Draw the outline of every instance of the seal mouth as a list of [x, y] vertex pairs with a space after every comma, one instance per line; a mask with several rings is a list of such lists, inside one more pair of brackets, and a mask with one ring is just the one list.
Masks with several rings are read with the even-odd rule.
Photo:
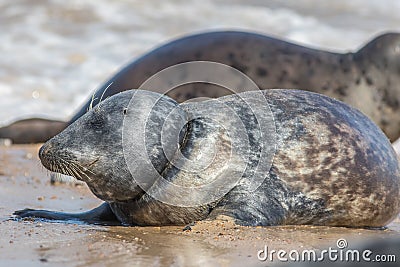
[[59, 152], [55, 153], [50, 143], [45, 143], [39, 150], [39, 157], [43, 166], [50, 171], [74, 177], [79, 180], [87, 182], [92, 180], [90, 175], [96, 175], [88, 168], [94, 164], [100, 159], [96, 159], [90, 162], [87, 167], [83, 166], [76, 158], [68, 153], [63, 153], [62, 156]]

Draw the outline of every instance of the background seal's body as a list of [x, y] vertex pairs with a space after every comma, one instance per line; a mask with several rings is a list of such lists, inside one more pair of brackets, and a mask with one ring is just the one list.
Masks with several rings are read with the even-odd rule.
[[[63, 127], [57, 126], [56, 132], [64, 128], [86, 113], [89, 107], [98, 103], [101, 99], [129, 89], [139, 88], [149, 78], [160, 71], [176, 64], [193, 61], [209, 61], [221, 63], [235, 68], [247, 75], [262, 89], [274, 88], [303, 89], [323, 94], [340, 100], [360, 110], [375, 122], [393, 142], [400, 137], [400, 116], [398, 116], [400, 104], [400, 34], [394, 33], [384, 34], [375, 38], [355, 53], [335, 53], [306, 47], [256, 33], [227, 31], [228, 32], [209, 32], [183, 37], [159, 47], [136, 59], [120, 70], [100, 87], [94, 95], [88, 99], [81, 109], [75, 113], [70, 121], [63, 123]], [[54, 135], [50, 121], [46, 124], [28, 120], [0, 129], [0, 138], [9, 138], [18, 143], [25, 143], [44, 142]], [[208, 84], [202, 83], [186, 85], [170, 92], [169, 96], [180, 102], [197, 97], [218, 97], [231, 93], [227, 90]], [[165, 87], [151, 88], [141, 88], [148, 90], [160, 90], [164, 92], [170, 89], [167, 83]], [[249, 90], [249, 88], [240, 88], [240, 90]]]

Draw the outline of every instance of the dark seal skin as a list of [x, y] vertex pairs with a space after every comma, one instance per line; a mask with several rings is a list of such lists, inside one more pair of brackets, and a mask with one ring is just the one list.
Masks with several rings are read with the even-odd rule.
[[13, 143], [21, 144], [30, 143], [37, 143], [39, 139], [44, 141], [64, 130], [66, 126], [66, 122], [47, 119], [41, 118], [33, 118], [31, 119], [26, 119], [15, 122], [11, 124], [6, 127], [0, 129], [0, 138], [11, 138]]
[[[40, 160], [48, 170], [73, 176], [85, 182], [96, 196], [105, 201], [99, 208], [83, 213], [75, 214], [26, 209], [14, 212], [17, 217], [32, 217], [59, 220], [78, 220], [91, 223], [119, 222], [124, 225], [183, 225], [200, 220], [230, 218], [240, 225], [259, 226], [302, 224], [357, 227], [383, 227], [398, 215], [400, 208], [400, 172], [398, 159], [387, 137], [374, 123], [359, 111], [341, 102], [322, 95], [305, 91], [276, 89], [246, 92], [222, 97], [216, 100], [232, 109], [235, 114], [219, 111], [210, 118], [191, 116], [200, 109], [211, 112], [215, 106], [213, 100], [179, 104], [171, 98], [153, 92], [141, 90], [129, 90], [110, 97], [78, 119], [62, 132], [44, 144], [39, 151]], [[172, 205], [156, 199], [148, 193], [163, 179], [184, 186], [205, 184], [216, 179], [228, 180], [239, 166], [247, 166], [239, 180], [223, 195], [204, 204], [192, 205]], [[125, 160], [123, 149], [123, 124], [129, 114], [136, 116], [128, 125], [133, 131], [132, 139], [146, 129], [150, 136], [145, 148], [158, 175], [154, 176], [135, 156], [141, 153], [135, 145], [140, 138], [132, 141], [133, 164]], [[173, 162], [179, 151], [187, 159], [202, 163], [210, 153], [210, 145], [221, 148], [208, 168], [196, 174]], [[251, 115], [247, 99], [261, 99], [258, 94], [262, 94], [266, 102], [254, 102], [254, 106], [267, 105], [270, 111], [274, 122], [273, 129], [259, 128], [257, 124], [258, 117]], [[247, 131], [246, 139], [249, 144], [248, 157], [241, 157], [245, 152], [241, 143], [235, 148], [228, 136], [234, 136], [240, 125], [233, 120], [237, 114]], [[273, 153], [271, 164], [265, 171], [257, 167], [263, 155], [258, 152], [265, 138], [272, 134], [271, 130], [276, 133], [274, 143], [267, 142], [267, 156]], [[146, 103], [152, 99], [158, 99], [151, 117], [140, 117], [145, 104], [140, 104], [128, 109], [131, 98], [140, 103]], [[210, 196], [193, 191], [189, 195], [195, 204], [198, 199], [206, 199]], [[160, 143], [160, 128], [167, 129], [164, 135], [167, 150], [162, 151]], [[173, 201], [188, 196], [172, 194], [170, 190], [168, 196]], [[147, 181], [146, 190], [137, 183], [137, 176]], [[156, 188], [160, 194], [169, 190], [168, 185]], [[172, 121], [167, 119], [172, 110], [176, 110], [177, 114]], [[222, 119], [229, 128], [219, 126], [216, 119]], [[253, 189], [255, 181], [262, 182]], [[143, 121], [150, 121], [145, 127]]]
[[[385, 133], [391, 141], [395, 141], [400, 135], [400, 116], [398, 116], [400, 99], [400, 33], [388, 33], [378, 36], [355, 53], [334, 53], [302, 46], [256, 33], [231, 31], [221, 32], [208, 32], [184, 37], [168, 43], [151, 51], [124, 67], [100, 87], [95, 94], [94, 101], [90, 98], [75, 114], [72, 119], [64, 124], [64, 128], [85, 114], [91, 105], [96, 105], [102, 96], [107, 97], [128, 89], [138, 88], [150, 77], [160, 71], [176, 64], [193, 61], [209, 61], [221, 63], [235, 68], [250, 77], [261, 89], [278, 88], [301, 89], [320, 93], [340, 100], [360, 110], [375, 122]], [[186, 85], [172, 91], [168, 95], [179, 102], [198, 97], [219, 97], [232, 92], [218, 87], [203, 83]], [[10, 138], [16, 143], [43, 142], [52, 137], [52, 132], [47, 129], [53, 126], [49, 124], [42, 126], [42, 133], [31, 137], [29, 130], [19, 133], [0, 128], [0, 138]], [[170, 86], [165, 83], [165, 88], [157, 87], [164, 93]], [[155, 88], [142, 88], [148, 90], [155, 90]], [[15, 138], [17, 134], [25, 138]], [[111, 83], [111, 86], [103, 93]]]

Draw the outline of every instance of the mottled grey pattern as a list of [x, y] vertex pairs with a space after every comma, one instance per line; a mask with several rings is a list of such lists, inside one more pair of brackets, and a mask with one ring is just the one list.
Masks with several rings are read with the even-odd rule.
[[[93, 104], [97, 104], [106, 88], [113, 82], [103, 96], [106, 97], [128, 89], [137, 89], [151, 76], [166, 68], [180, 63], [199, 60], [217, 62], [231, 66], [243, 72], [248, 76], [262, 89], [273, 88], [290, 88], [307, 90], [323, 94], [340, 100], [360, 110], [374, 121], [393, 142], [400, 137], [400, 116], [398, 116], [400, 99], [400, 33], [388, 33], [377, 37], [368, 43], [358, 51], [353, 53], [335, 53], [305, 47], [263, 35], [247, 32], [208, 32], [189, 36], [178, 39], [153, 50], [132, 62], [120, 70], [102, 86], [96, 92]], [[168, 94], [179, 102], [199, 96], [212, 97], [218, 97], [232, 93], [226, 89], [205, 83], [199, 83], [182, 86]], [[34, 133], [30, 132], [31, 126], [23, 123], [18, 133], [7, 128], [0, 128], [0, 138], [10, 138], [17, 142], [23, 143], [30, 142], [43, 142], [52, 136], [51, 125], [43, 126]], [[91, 96], [83, 106], [64, 127], [73, 122], [87, 112], [88, 107], [93, 103]], [[143, 89], [157, 91], [171, 89], [167, 82], [164, 87], [148, 88]], [[241, 88], [239, 83], [234, 89], [249, 90], [249, 88]]]
[[[154, 50], [134, 61], [120, 71], [99, 89], [97, 95], [100, 96], [105, 88], [113, 81], [106, 95], [112, 95], [122, 90], [138, 88], [144, 81], [161, 70], [179, 63], [198, 60], [218, 62], [234, 67], [249, 76], [261, 89], [278, 88], [303, 89], [323, 94], [340, 100], [360, 110], [376, 123], [386, 134], [393, 141], [400, 137], [400, 116], [398, 116], [400, 105], [400, 33], [389, 33], [381, 35], [372, 40], [355, 53], [335, 53], [309, 48], [266, 36], [248, 32], [209, 32], [179, 39]], [[229, 94], [228, 90], [208, 84], [189, 84], [171, 92], [169, 96], [180, 102], [199, 96], [216, 97]], [[74, 116], [73, 121], [85, 113], [90, 101]], [[157, 89], [168, 89], [168, 83], [165, 87]], [[151, 91], [157, 88], [144, 88]]]
[[[41, 217], [51, 219], [76, 219], [92, 222], [101, 222], [115, 220], [128, 225], [153, 225], [184, 224], [199, 220], [216, 218], [221, 215], [230, 216], [239, 224], [248, 225], [308, 224], [359, 227], [382, 227], [398, 215], [400, 207], [400, 170], [396, 154], [382, 131], [363, 114], [343, 103], [322, 95], [296, 90], [264, 90], [264, 94], [274, 117], [276, 133], [276, 143], [271, 144], [276, 150], [271, 168], [265, 173], [256, 172], [254, 167], [259, 160], [257, 153], [262, 136], [255, 134], [254, 118], [244, 116], [243, 121], [248, 130], [251, 150], [250, 157], [243, 160], [247, 167], [239, 182], [226, 194], [219, 199], [204, 205], [189, 207], [177, 207], [157, 201], [136, 185], [124, 160], [122, 149], [122, 123], [128, 103], [134, 91], [128, 91], [109, 98], [74, 123], [60, 134], [47, 142], [40, 150], [40, 157], [45, 167], [53, 171], [70, 174], [86, 182], [94, 193], [107, 202], [93, 211], [81, 214], [56, 213], [49, 211], [22, 210], [14, 213], [21, 217]], [[208, 153], [207, 149], [198, 145], [199, 139], [204, 136], [214, 142], [227, 139], [226, 130], [206, 119], [199, 118], [188, 121], [179, 151], [188, 158], [202, 153]], [[206, 175], [181, 171], [168, 163], [158, 169], [163, 177], [178, 184], [197, 184], [227, 173], [220, 172], [218, 162], [224, 160], [227, 153], [216, 156], [216, 165], [210, 165]], [[239, 116], [248, 114], [248, 108], [238, 97], [246, 98], [257, 92], [247, 92], [242, 94], [222, 97], [220, 101], [232, 107]], [[189, 118], [197, 103], [181, 104]], [[260, 174], [265, 179], [255, 191], [249, 190]], [[179, 105], [163, 95], [160, 106]], [[241, 155], [232, 155], [236, 160], [226, 167], [235, 170]], [[153, 97], [156, 93], [135, 90], [142, 97]], [[226, 152], [230, 149], [231, 143], [223, 142], [218, 145]], [[159, 129], [153, 128], [152, 132], [157, 133]]]
[[[329, 216], [316, 218], [313, 223], [335, 225], [361, 225], [378, 226], [383, 225], [396, 216], [399, 209], [399, 169], [397, 157], [388, 141], [377, 126], [369, 120], [360, 112], [328, 97], [296, 91], [266, 91], [275, 118], [278, 135], [278, 150], [275, 156], [272, 172], [282, 179], [293, 191], [299, 191], [308, 198], [323, 201], [325, 209], [329, 212]], [[289, 216], [287, 220], [291, 222], [298, 220]], [[296, 201], [290, 205], [294, 208], [298, 205]]]

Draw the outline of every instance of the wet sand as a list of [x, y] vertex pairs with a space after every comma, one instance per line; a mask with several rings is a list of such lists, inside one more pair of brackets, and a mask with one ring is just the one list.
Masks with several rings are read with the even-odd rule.
[[199, 222], [195, 225], [187, 228], [181, 227], [132, 227], [85, 225], [72, 222], [67, 223], [26, 220], [17, 221], [10, 218], [14, 210], [26, 208], [47, 209], [70, 212], [78, 212], [90, 209], [99, 205], [101, 201], [93, 196], [85, 185], [61, 184], [51, 185], [49, 174], [41, 165], [37, 156], [39, 145], [15, 145], [7, 147], [0, 145], [0, 266], [171, 266], [270, 266], [275, 263], [262, 262], [257, 259], [257, 252], [267, 245], [269, 249], [277, 249], [292, 250], [317, 249], [328, 246], [336, 248], [336, 241], [340, 238], [345, 238], [350, 246], [366, 239], [383, 239], [396, 236], [400, 237], [400, 219], [396, 219], [384, 230], [375, 230], [304, 226], [266, 227], [239, 227], [227, 221]]

